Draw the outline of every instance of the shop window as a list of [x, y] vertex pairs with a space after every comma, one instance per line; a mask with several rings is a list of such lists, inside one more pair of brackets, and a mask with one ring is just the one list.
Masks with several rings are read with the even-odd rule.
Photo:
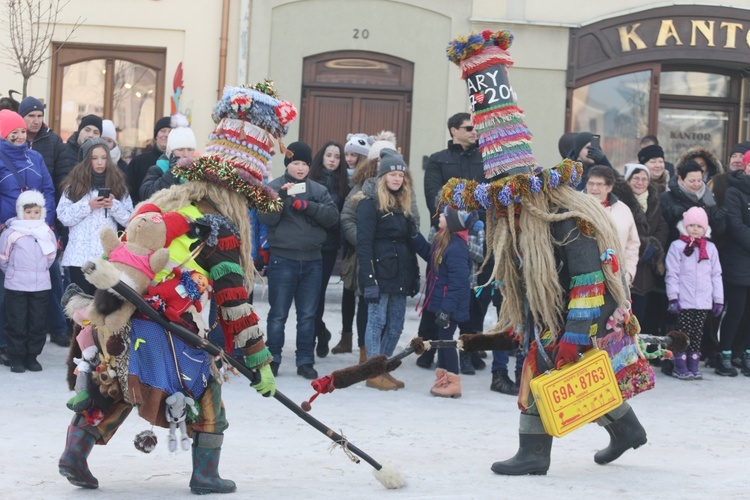
[[688, 149], [695, 146], [700, 146], [716, 153], [721, 158], [723, 150], [728, 139], [729, 112], [693, 109], [688, 108], [680, 109], [661, 107], [659, 111], [659, 134], [660, 144], [664, 150], [666, 160], [674, 162]]
[[54, 53], [52, 65], [51, 125], [65, 140], [76, 131], [81, 118], [87, 114], [94, 114], [113, 121], [118, 129], [118, 143], [124, 159], [128, 161], [152, 140], [154, 122], [161, 114], [163, 107], [164, 72], [166, 53], [164, 49], [132, 47], [90, 46], [66, 44]]
[[588, 131], [601, 135], [602, 148], [614, 167], [620, 169], [625, 163], [634, 161], [639, 145], [639, 138], [648, 134], [649, 126], [651, 71], [639, 71], [602, 80], [575, 89], [572, 94], [571, 123], [571, 131], [576, 132]]
[[700, 72], [682, 71], [662, 71], [660, 83], [660, 93], [674, 95], [702, 97], [729, 97], [731, 78], [726, 75]]

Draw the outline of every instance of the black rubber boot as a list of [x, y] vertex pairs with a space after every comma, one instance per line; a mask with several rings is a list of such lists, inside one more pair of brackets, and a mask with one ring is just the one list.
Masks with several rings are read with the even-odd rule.
[[219, 434], [199, 432], [193, 432], [193, 439], [192, 455], [193, 463], [193, 470], [190, 482], [191, 493], [198, 494], [223, 493], [231, 493], [236, 491], [236, 485], [233, 481], [220, 478], [218, 471], [223, 434]]
[[746, 351], [743, 355], [742, 360], [742, 365], [741, 370], [743, 374], [744, 375], [750, 377], [750, 355]]
[[[58, 465], [60, 474], [67, 478], [70, 483], [76, 486], [89, 489], [94, 489], [98, 488], [98, 480], [93, 476], [88, 467], [87, 463], [87, 459], [97, 439], [95, 435], [81, 428], [71, 424], [68, 429], [65, 449], [59, 461]], [[78, 416], [74, 418], [75, 422], [79, 417]]]
[[610, 436], [610, 443], [606, 448], [597, 452], [594, 457], [594, 461], [598, 464], [603, 465], [611, 462], [619, 458], [622, 454], [630, 449], [636, 449], [647, 442], [647, 437], [646, 432], [638, 420], [633, 410], [627, 403], [623, 403], [620, 407], [605, 415], [596, 422], [603, 426]]
[[493, 463], [491, 470], [497, 474], [504, 475], [546, 475], [550, 465], [550, 456], [553, 437], [545, 433], [540, 416], [521, 414], [519, 430], [519, 448], [515, 456], [507, 460]]

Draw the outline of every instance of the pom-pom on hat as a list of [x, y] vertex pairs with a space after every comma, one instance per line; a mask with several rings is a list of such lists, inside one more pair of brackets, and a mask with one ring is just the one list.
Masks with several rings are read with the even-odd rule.
[[373, 160], [379, 158], [382, 150], [387, 148], [388, 149], [397, 150], [396, 141], [396, 137], [394, 133], [390, 131], [382, 131], [373, 137], [374, 140], [367, 155], [368, 160]]
[[351, 133], [347, 135], [347, 141], [344, 148], [345, 153], [355, 153], [367, 157], [371, 147], [374, 141], [374, 137], [361, 133], [353, 134]]
[[5, 140], [12, 131], [18, 128], [27, 129], [25, 121], [21, 115], [13, 111], [5, 109], [0, 111], [0, 138]]
[[90, 115], [86, 115], [82, 118], [78, 128], [78, 133], [84, 128], [88, 126], [93, 126], [98, 129], [101, 135], [102, 129], [102, 118], [92, 114], [88, 114]]
[[[309, 166], [312, 162], [312, 151], [309, 145], [301, 141], [297, 141], [287, 146], [287, 153], [284, 159], [284, 163], [285, 167], [295, 161], [301, 161], [305, 163]], [[291, 151], [291, 157], [289, 154]]]
[[664, 158], [664, 152], [660, 145], [650, 145], [641, 149], [638, 153], [638, 162], [645, 165], [645, 163], [652, 159], [657, 158]]
[[683, 215], [682, 222], [684, 227], [695, 224], [700, 226], [704, 228], [707, 232], [709, 229], [708, 217], [704, 209], [698, 206], [689, 208]]
[[406, 172], [407, 166], [402, 155], [395, 150], [386, 148], [386, 149], [381, 150], [380, 155], [381, 160], [379, 165], [377, 177], [380, 177], [390, 172], [397, 171]]
[[173, 167], [173, 174], [179, 179], [187, 181], [205, 181], [220, 185], [245, 197], [250, 208], [256, 208], [263, 212], [280, 210], [281, 203], [276, 193], [262, 184], [262, 180], [267, 174], [267, 164], [273, 153], [274, 146], [277, 141], [282, 154], [287, 151], [280, 139], [287, 133], [289, 124], [298, 116], [294, 104], [280, 99], [273, 87], [273, 82], [267, 80], [250, 87], [225, 87], [222, 97], [213, 109], [212, 114], [216, 127], [210, 136], [203, 156], [190, 164]]
[[22, 100], [19, 106], [18, 113], [20, 116], [24, 117], [28, 114], [33, 111], [42, 111], [44, 114], [45, 107], [43, 103], [38, 99], [32, 96], [28, 96]]
[[531, 134], [523, 120], [522, 110], [517, 106], [516, 97], [508, 77], [508, 69], [513, 63], [508, 50], [513, 42], [513, 35], [508, 31], [503, 30], [495, 32], [486, 30], [481, 33], [473, 32], [465, 37], [458, 37], [449, 43], [446, 51], [449, 59], [461, 68], [461, 78], [466, 81], [473, 116], [472, 121], [477, 132], [479, 145], [484, 165], [484, 173], [486, 178], [519, 173], [529, 173], [536, 165], [536, 160], [532, 153], [530, 145]]
[[172, 129], [169, 134], [167, 142], [166, 151], [167, 156], [171, 156], [172, 151], [183, 148], [197, 149], [197, 142], [194, 133], [190, 127], [189, 129], [189, 123], [186, 117], [181, 114], [177, 114], [172, 117], [170, 124], [171, 124]]
[[24, 207], [34, 205], [40, 207], [42, 210], [41, 220], [45, 220], [46, 214], [46, 203], [43, 194], [36, 190], [26, 190], [20, 194], [16, 201], [16, 212], [19, 219], [23, 219], [23, 215]]
[[646, 173], [650, 180], [650, 172], [648, 168], [641, 164], [633, 163], [629, 163], [624, 165], [624, 180], [629, 181], [632, 176], [638, 171], [642, 171]]

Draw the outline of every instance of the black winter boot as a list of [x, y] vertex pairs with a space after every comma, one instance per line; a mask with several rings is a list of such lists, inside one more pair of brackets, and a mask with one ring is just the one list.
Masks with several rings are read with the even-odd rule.
[[729, 353], [719, 352], [717, 355], [715, 373], [721, 376], [737, 377], [738, 373], [736, 369], [732, 364], [731, 359], [731, 352]]
[[627, 403], [623, 403], [622, 405], [611, 412], [606, 414], [596, 422], [603, 426], [610, 436], [610, 443], [606, 448], [597, 452], [594, 457], [596, 463], [602, 465], [609, 463], [617, 459], [625, 452], [630, 449], [636, 449], [647, 442], [647, 437], [646, 432], [638, 420], [633, 410]]
[[486, 364], [480, 356], [479, 352], [472, 352], [470, 353], [471, 357], [471, 360], [472, 364], [476, 371], [477, 370], [483, 370], [486, 366]]
[[747, 351], [743, 354], [742, 361], [742, 366], [741, 370], [743, 374], [744, 375], [750, 377], [750, 355]]
[[507, 460], [493, 463], [491, 470], [497, 474], [504, 475], [546, 475], [550, 464], [550, 456], [553, 437], [547, 434], [544, 430], [539, 416], [525, 414], [521, 414], [519, 432], [519, 448], [515, 456]]
[[233, 481], [220, 478], [218, 471], [223, 434], [219, 434], [200, 432], [194, 432], [192, 450], [193, 470], [190, 482], [191, 493], [198, 494], [223, 493], [231, 493], [236, 491], [236, 485]]
[[332, 337], [330, 332], [324, 325], [321, 330], [316, 334], [317, 340], [316, 353], [319, 358], [324, 358], [328, 355], [329, 351], [329, 343]]
[[[67, 478], [70, 483], [76, 486], [89, 489], [94, 489], [98, 488], [98, 481], [91, 473], [87, 464], [87, 459], [97, 439], [95, 435], [81, 428], [71, 424], [68, 429], [65, 449], [59, 461], [58, 465], [60, 474]], [[77, 416], [74, 420], [80, 418]]]
[[508, 376], [507, 370], [492, 371], [492, 382], [490, 388], [493, 391], [514, 396], [518, 395], [519, 389]]
[[473, 375], [476, 373], [471, 357], [471, 353], [469, 352], [460, 351], [459, 353], [460, 373], [466, 375]]

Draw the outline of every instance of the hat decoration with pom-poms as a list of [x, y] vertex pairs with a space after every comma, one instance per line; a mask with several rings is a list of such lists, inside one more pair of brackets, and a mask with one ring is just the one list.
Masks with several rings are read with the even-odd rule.
[[134, 439], [134, 445], [137, 450], [147, 454], [153, 451], [157, 444], [158, 440], [156, 435], [153, 431], [149, 430], [145, 430], [136, 435]]
[[204, 155], [187, 165], [179, 164], [172, 168], [174, 175], [181, 180], [210, 182], [220, 185], [245, 197], [250, 208], [256, 208], [262, 212], [278, 211], [282, 204], [275, 192], [262, 184], [263, 178], [267, 176], [267, 164], [274, 152], [276, 141], [282, 154], [285, 150], [281, 139], [287, 134], [289, 125], [297, 116], [297, 109], [292, 103], [280, 99], [273, 86], [273, 82], [267, 80], [252, 86], [233, 87], [229, 86], [224, 88], [222, 97], [213, 108], [212, 117], [216, 126], [208, 141]]
[[486, 30], [481, 33], [474, 32], [465, 37], [457, 37], [449, 43], [446, 51], [449, 59], [461, 68], [461, 78], [466, 81], [481, 153], [483, 160], [485, 177], [489, 179], [498, 175], [516, 171], [520, 172], [529, 171], [536, 167], [536, 161], [532, 153], [530, 145], [531, 134], [523, 120], [523, 113], [516, 103], [516, 97], [508, 78], [508, 69], [513, 63], [508, 51], [513, 41], [513, 36], [508, 30], [495, 31]]

